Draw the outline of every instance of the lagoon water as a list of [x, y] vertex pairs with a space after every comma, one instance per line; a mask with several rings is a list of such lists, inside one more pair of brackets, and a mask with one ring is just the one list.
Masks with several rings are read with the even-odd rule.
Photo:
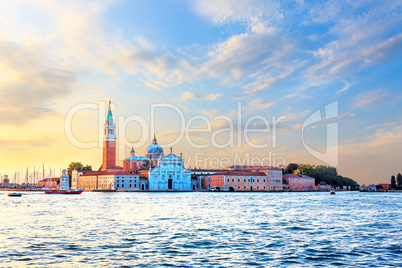
[[376, 193], [338, 192], [335, 196], [328, 193], [99, 193], [86, 192], [78, 196], [48, 195], [37, 192], [24, 192], [22, 197], [8, 197], [6, 192], [0, 192], [0, 267], [33, 266], [55, 267], [166, 266], [217, 266], [221, 267], [256, 266], [274, 267], [283, 266], [402, 266], [402, 193]]

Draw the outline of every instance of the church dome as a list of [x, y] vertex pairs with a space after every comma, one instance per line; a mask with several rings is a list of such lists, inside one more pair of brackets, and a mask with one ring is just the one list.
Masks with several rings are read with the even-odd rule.
[[146, 156], [150, 158], [153, 158], [163, 156], [163, 150], [161, 146], [157, 144], [157, 141], [155, 135], [151, 145], [148, 146], [146, 150]]

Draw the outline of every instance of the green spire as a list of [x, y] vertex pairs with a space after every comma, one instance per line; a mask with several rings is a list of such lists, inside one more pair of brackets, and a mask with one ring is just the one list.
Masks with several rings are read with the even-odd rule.
[[107, 121], [113, 121], [112, 112], [111, 114], [111, 109], [110, 104], [111, 106], [111, 101], [109, 101], [109, 106], [107, 118]]

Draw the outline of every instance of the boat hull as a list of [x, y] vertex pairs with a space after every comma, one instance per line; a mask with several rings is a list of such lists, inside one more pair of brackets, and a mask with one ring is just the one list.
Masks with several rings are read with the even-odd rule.
[[46, 189], [45, 194], [81, 194], [82, 192], [82, 190], [47, 190]]

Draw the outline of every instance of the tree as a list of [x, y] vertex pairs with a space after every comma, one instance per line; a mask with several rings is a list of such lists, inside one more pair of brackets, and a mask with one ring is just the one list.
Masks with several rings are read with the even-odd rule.
[[392, 175], [391, 178], [391, 188], [394, 189], [396, 188], [396, 180], [394, 175]]
[[402, 186], [402, 177], [401, 173], [398, 173], [396, 179], [398, 186]]
[[295, 163], [289, 163], [285, 169], [284, 170], [284, 174], [293, 174], [295, 170], [297, 170], [299, 167], [299, 165]]
[[299, 174], [315, 178], [315, 170], [309, 165], [300, 165], [298, 169], [293, 173], [298, 174]]
[[70, 188], [71, 186], [72, 171], [75, 170], [81, 171], [82, 170], [87, 170], [91, 171], [92, 169], [92, 167], [88, 165], [84, 166], [83, 165], [81, 162], [71, 162], [67, 169], [68, 171], [69, 178], [70, 184]]

